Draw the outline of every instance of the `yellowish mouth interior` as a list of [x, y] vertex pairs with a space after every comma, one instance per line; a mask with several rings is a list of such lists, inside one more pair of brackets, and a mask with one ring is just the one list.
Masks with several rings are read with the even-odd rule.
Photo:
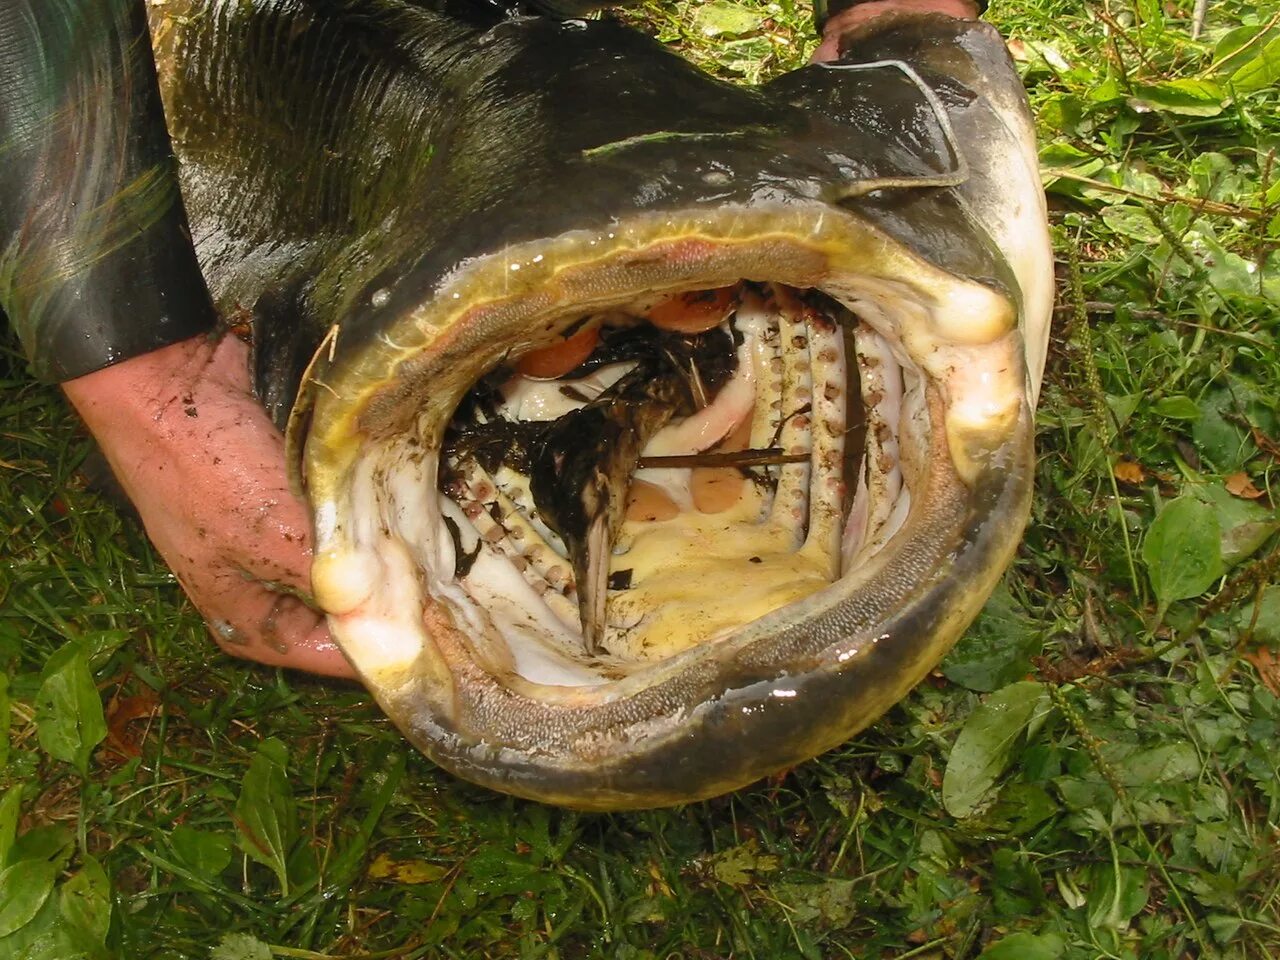
[[[820, 219], [804, 240], [767, 241], [784, 255], [763, 261], [749, 243], [702, 237], [699, 247], [644, 244], [604, 258], [576, 277], [571, 271], [449, 323], [429, 314], [387, 340], [407, 356], [381, 370], [398, 370], [397, 385], [370, 389], [356, 416], [331, 414], [324, 394], [316, 398], [320, 445], [308, 451], [308, 477], [317, 517], [316, 593], [349, 657], [372, 682], [392, 686], [408, 672], [436, 671], [444, 684], [457, 651], [434, 640], [431, 625], [443, 617], [465, 641], [465, 659], [496, 678], [555, 698], [675, 670], [683, 658], [846, 578], [862, 576], [909, 515], [931, 431], [946, 430], [957, 474], [968, 474], [1014, 420], [1024, 389], [1011, 305], [1001, 294], [940, 272], [879, 237], [875, 258], [845, 236], [827, 237]], [[734, 288], [737, 306], [717, 327], [735, 362], [733, 375], [646, 436], [640, 456], [614, 491], [624, 502], [601, 542], [598, 524], [584, 528], [594, 562], [574, 568], [570, 538], [548, 523], [519, 466], [480, 462], [447, 440], [479, 382], [500, 382], [502, 410], [484, 412], [520, 423], [565, 407], [609, 398], [599, 371], [576, 371], [551, 381], [512, 375], [521, 357], [550, 348], [591, 324], [607, 332], [640, 323], [656, 298]], [[590, 629], [579, 580], [605, 585], [599, 624]], [[944, 423], [930, 414], [926, 390], [938, 389], [946, 399]], [[416, 417], [404, 417], [403, 396], [417, 392]], [[394, 429], [377, 413], [395, 408]]]

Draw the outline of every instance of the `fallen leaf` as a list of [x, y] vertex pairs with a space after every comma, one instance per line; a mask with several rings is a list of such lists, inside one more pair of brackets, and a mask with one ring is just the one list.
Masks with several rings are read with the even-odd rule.
[[1255, 487], [1247, 473], [1242, 471], [1231, 474], [1224, 479], [1224, 484], [1228, 492], [1239, 498], [1253, 500], [1263, 496], [1263, 491]]
[[403, 884], [421, 884], [435, 882], [443, 878], [448, 872], [447, 867], [420, 860], [395, 861], [385, 854], [379, 854], [369, 866], [368, 874], [371, 879], [386, 879]]
[[734, 886], [742, 886], [755, 881], [756, 875], [776, 871], [780, 865], [779, 858], [775, 855], [760, 852], [758, 840], [751, 838], [745, 843], [732, 847], [706, 858], [706, 862], [715, 878], [722, 883]]
[[1280, 652], [1272, 648], [1263, 646], [1243, 654], [1244, 659], [1255, 667], [1263, 684], [1275, 695], [1280, 696]]
[[141, 730], [129, 727], [134, 721], [153, 718], [160, 708], [159, 696], [149, 688], [143, 688], [143, 693], [115, 700], [109, 706], [107, 715], [108, 735], [108, 744], [126, 758], [141, 756], [141, 746], [145, 739], [148, 728], [144, 726]]
[[1140, 464], [1131, 460], [1121, 460], [1115, 466], [1113, 472], [1116, 479], [1122, 482], [1135, 485], [1143, 483], [1146, 478], [1146, 473]]

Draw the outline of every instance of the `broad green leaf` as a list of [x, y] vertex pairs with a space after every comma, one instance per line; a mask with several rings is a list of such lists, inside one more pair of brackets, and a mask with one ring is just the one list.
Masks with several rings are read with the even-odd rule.
[[449, 874], [451, 868], [443, 865], [420, 860], [394, 860], [384, 852], [377, 855], [369, 866], [367, 874], [371, 879], [383, 879], [390, 880], [398, 884], [412, 885], [438, 882]]
[[249, 934], [243, 933], [228, 933], [223, 936], [211, 952], [211, 960], [272, 960], [272, 952], [268, 944]]
[[993, 797], [996, 785], [1012, 760], [1015, 748], [1023, 734], [1043, 721], [1051, 709], [1048, 693], [1040, 683], [1025, 681], [1011, 684], [990, 695], [968, 718], [951, 752], [942, 784], [943, 805], [951, 815], [960, 818], [971, 816], [983, 808]]
[[76, 643], [68, 643], [55, 652], [45, 664], [35, 705], [38, 739], [45, 752], [56, 759], [74, 764], [83, 776], [87, 776], [89, 760], [93, 750], [106, 736], [107, 730], [100, 697], [93, 681], [86, 656]]
[[[1214, 151], [1208, 151], [1195, 156], [1189, 165], [1190, 178], [1182, 189], [1187, 196], [1225, 202], [1246, 202], [1256, 195], [1257, 187], [1246, 173], [1247, 169], [1225, 154]], [[1197, 224], [1197, 233], [1203, 229], [1204, 224]]]
[[501, 847], [485, 846], [468, 860], [465, 873], [468, 880], [475, 887], [491, 895], [512, 894], [524, 894], [546, 889], [555, 885], [557, 881], [554, 871], [543, 870], [526, 857]]
[[1182, 395], [1176, 395], [1162, 398], [1154, 403], [1151, 408], [1156, 415], [1172, 419], [1192, 421], [1199, 419], [1201, 412], [1199, 405], [1189, 397]]
[[1084, 105], [1080, 98], [1071, 94], [1059, 93], [1047, 97], [1039, 104], [1036, 119], [1046, 130], [1054, 134], [1074, 135], [1083, 117]]
[[992, 899], [998, 918], [1006, 920], [1018, 920], [1040, 909], [1046, 900], [1043, 888], [1044, 881], [1032, 859], [1023, 851], [1018, 851], [1002, 846], [993, 852], [991, 885]]
[[197, 829], [186, 825], [180, 825], [171, 832], [169, 840], [176, 858], [200, 877], [211, 882], [230, 864], [232, 853], [232, 842], [226, 835]]
[[989, 692], [1022, 678], [1031, 669], [1031, 658], [1039, 654], [1043, 646], [1042, 636], [1037, 624], [1024, 614], [1002, 583], [993, 593], [977, 620], [940, 665], [941, 672], [951, 681], [978, 692]]
[[1255, 618], [1255, 603], [1250, 603], [1239, 612], [1236, 623], [1242, 630], [1252, 625], [1254, 639], [1273, 644], [1280, 643], [1280, 585], [1272, 585], [1264, 588], [1256, 603], [1257, 613]]
[[297, 813], [287, 774], [287, 748], [278, 740], [271, 738], [261, 743], [242, 781], [241, 792], [235, 807], [235, 820], [239, 833], [239, 845], [246, 855], [275, 871], [280, 884], [283, 897], [289, 892], [287, 858], [297, 836]]
[[1065, 942], [1055, 934], [1036, 935], [1024, 932], [1018, 932], [1005, 937], [985, 950], [977, 960], [1058, 960], [1065, 955]]
[[56, 860], [35, 859], [18, 861], [0, 872], [0, 937], [6, 936], [19, 929], [32, 920], [53, 891], [55, 880], [62, 865]]
[[706, 36], [712, 37], [724, 35], [739, 35], [756, 30], [762, 19], [759, 13], [729, 0], [714, 0], [700, 5], [694, 19], [697, 30]]
[[1249, 93], [1274, 87], [1280, 80], [1280, 36], [1265, 44], [1254, 57], [1236, 70], [1231, 77], [1229, 83], [1238, 92]]
[[1208, 458], [1219, 471], [1226, 473], [1240, 469], [1257, 451], [1248, 432], [1237, 420], [1242, 405], [1246, 405], [1252, 386], [1239, 380], [1229, 379], [1228, 386], [1209, 393], [1201, 405], [1202, 415], [1192, 426], [1192, 436], [1202, 455]]
[[110, 883], [100, 863], [92, 856], [84, 856], [81, 870], [64, 883], [59, 890], [59, 906], [63, 918], [80, 932], [90, 942], [99, 946], [104, 943], [110, 925], [111, 911]]
[[1158, 604], [1157, 619], [1161, 621], [1170, 603], [1198, 596], [1210, 587], [1224, 572], [1220, 542], [1220, 527], [1217, 516], [1212, 507], [1193, 496], [1183, 496], [1167, 503], [1149, 528], [1142, 546], [1142, 555]]
[[1265, 273], [1260, 286], [1254, 264], [1235, 253], [1226, 249], [1210, 229], [1198, 225], [1187, 238], [1186, 246], [1199, 262], [1215, 292], [1248, 298], [1273, 296], [1274, 289], [1280, 281], [1269, 283]]
[[840, 929], [848, 925], [858, 913], [859, 905], [855, 893], [856, 880], [832, 878], [823, 882], [813, 883], [779, 883], [770, 885], [769, 892], [788, 908], [788, 917], [798, 924], [805, 925], [817, 923], [829, 929]]
[[7, 866], [10, 851], [14, 844], [20, 811], [22, 785], [16, 785], [8, 789], [0, 800], [0, 867]]
[[1139, 787], [1162, 783], [1189, 781], [1199, 776], [1203, 768], [1203, 764], [1194, 745], [1186, 740], [1177, 740], [1143, 749], [1109, 744], [1102, 748], [1102, 753], [1116, 770], [1121, 783], [1130, 787]]
[[70, 926], [61, 915], [56, 897], [48, 896], [31, 919], [8, 935], [0, 936], [0, 958], [19, 960], [106, 960], [105, 953], [83, 937], [76, 928]]
[[1272, 27], [1260, 33], [1261, 28], [1256, 24], [1237, 27], [1226, 32], [1216, 43], [1213, 53], [1213, 61], [1219, 76], [1235, 72], [1254, 58], [1270, 43], [1280, 36], [1280, 27]]
[[1131, 919], [1146, 905], [1148, 897], [1145, 870], [1107, 862], [1094, 864], [1089, 871], [1090, 885], [1088, 896], [1088, 918], [1090, 927], [1123, 930], [1127, 928]]
[[716, 879], [722, 883], [734, 886], [743, 886], [756, 880], [756, 875], [776, 871], [779, 866], [779, 858], [775, 855], [763, 853], [759, 850], [759, 841], [752, 837], [745, 843], [723, 850], [709, 858], [709, 864]]
[[1243, 923], [1243, 917], [1238, 915], [1217, 913], [1208, 915], [1206, 921], [1216, 941], [1224, 946], [1228, 946], [1236, 941], [1238, 932]]
[[1067, 142], [1057, 141], [1043, 145], [1039, 151], [1039, 163], [1045, 167], [1075, 167], [1079, 164], [1097, 159], [1095, 155], [1087, 152]]
[[1120, 235], [1147, 243], [1160, 243], [1162, 235], [1146, 212], [1138, 207], [1125, 204], [1115, 204], [1102, 209], [1102, 218], [1108, 227]]
[[1089, 99], [1096, 104], [1107, 103], [1123, 99], [1125, 95], [1125, 91], [1116, 77], [1108, 76], [1101, 83], [1097, 83], [1090, 88], [1088, 92]]
[[1127, 164], [1120, 164], [1113, 167], [1115, 179], [1118, 186], [1144, 197], [1153, 198], [1159, 198], [1166, 192], [1166, 186], [1160, 179], [1145, 170], [1137, 169]]
[[1155, 110], [1186, 116], [1211, 117], [1220, 114], [1224, 108], [1226, 96], [1221, 87], [1212, 81], [1184, 78], [1148, 84], [1133, 84], [1134, 95], [1129, 99], [1130, 106], [1139, 112]]
[[53, 824], [32, 828], [16, 838], [10, 850], [9, 863], [15, 863], [26, 860], [51, 860], [59, 863], [59, 869], [69, 859], [74, 841], [74, 837], [68, 829], [60, 825]]
[[1223, 562], [1226, 567], [1231, 567], [1250, 556], [1263, 546], [1280, 525], [1276, 512], [1262, 506], [1258, 503], [1233, 496], [1220, 481], [1196, 486], [1193, 492], [1201, 500], [1211, 505], [1217, 517], [1221, 533], [1220, 546]]
[[[1040, 785], [1013, 781], [1001, 789], [994, 802], [982, 813], [981, 826], [995, 831], [1017, 835], [1026, 834], [1062, 809], [1060, 804]], [[1025, 771], [1026, 759], [1024, 755], [1020, 760], [1020, 769]]]

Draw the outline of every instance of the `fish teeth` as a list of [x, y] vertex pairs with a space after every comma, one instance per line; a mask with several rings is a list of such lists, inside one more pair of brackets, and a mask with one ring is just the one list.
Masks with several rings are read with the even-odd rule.
[[[782, 359], [780, 429], [774, 443], [785, 455], [811, 455], [813, 447], [812, 367], [809, 330], [803, 306], [787, 291], [772, 284], [769, 289], [771, 299], [776, 306], [778, 338]], [[770, 522], [790, 531], [794, 547], [798, 548], [804, 543], [808, 522], [811, 463], [805, 461], [781, 465], [770, 515]]]
[[507, 558], [526, 581], [542, 598], [559, 619], [572, 629], [580, 629], [580, 622], [572, 573], [566, 561], [546, 541], [484, 468], [469, 458], [457, 465], [460, 505], [483, 541]]
[[903, 491], [903, 477], [900, 464], [899, 422], [903, 405], [904, 387], [901, 369], [888, 342], [866, 322], [858, 324], [855, 338], [866, 427], [865, 458], [858, 482], [858, 488], [842, 548], [844, 569], [849, 569], [861, 558], [877, 551], [894, 531], [890, 522]]
[[809, 337], [810, 374], [812, 383], [811, 474], [809, 504], [809, 527], [803, 550], [827, 559], [832, 580], [839, 576], [845, 482], [844, 471], [844, 450], [847, 422], [846, 394], [848, 379], [847, 360], [840, 328], [835, 320], [805, 307]]
[[[637, 561], [644, 572], [635, 584], [611, 585], [610, 573], [626, 569], [636, 537], [650, 538], [663, 525], [638, 522], [610, 549], [601, 523], [587, 531], [590, 562], [577, 575], [590, 580], [577, 583], [565, 542], [540, 519], [529, 478], [508, 462], [490, 473], [468, 454], [453, 464], [450, 493], [474, 526], [486, 556], [509, 563], [512, 575], [530, 586], [553, 614], [580, 642], [587, 657], [643, 656], [651, 639], [633, 642], [627, 638], [638, 629], [645, 638], [657, 627], [643, 625], [652, 614], [622, 601], [626, 590], [688, 592], [684, 585], [663, 586], [670, 578], [663, 568], [690, 562], [706, 549], [720, 550], [726, 542], [741, 543], [740, 563], [768, 563], [785, 582], [830, 582], [841, 575], [848, 359], [840, 322], [781, 285], [745, 285], [733, 325], [742, 338], [736, 350], [751, 390], [739, 398], [711, 395], [709, 403], [735, 401], [752, 450], [776, 448], [798, 461], [745, 468], [761, 482], [742, 484], [736, 500], [704, 511], [690, 494], [677, 504], [685, 516], [666, 518], [669, 547], [655, 552], [651, 544]], [[658, 455], [673, 455], [664, 444], [692, 454], [706, 446], [685, 435], [699, 432], [680, 420], [650, 439]], [[637, 470], [633, 480], [647, 473], [681, 475], [683, 489], [696, 471], [686, 466]], [[698, 545], [705, 537], [715, 537], [719, 547]], [[709, 469], [732, 472], [731, 466]]]

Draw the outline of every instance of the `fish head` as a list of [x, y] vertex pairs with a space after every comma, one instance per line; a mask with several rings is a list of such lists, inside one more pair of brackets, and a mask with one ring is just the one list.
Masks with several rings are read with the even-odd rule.
[[[494, 27], [476, 43], [486, 58], [462, 70], [447, 128], [429, 140], [419, 179], [318, 283], [339, 307], [303, 378], [287, 433], [315, 519], [314, 591], [337, 640], [387, 714], [417, 747], [457, 775], [520, 796], [591, 810], [683, 803], [732, 790], [833, 748], [870, 723], [928, 673], [976, 615], [1014, 553], [1030, 507], [1033, 413], [1052, 311], [1052, 263], [1027, 101], [999, 37], [986, 24], [915, 15], [879, 18], [846, 38], [840, 61], [810, 65], [753, 91], [716, 82], [640, 35], [611, 24], [518, 19]], [[519, 376], [520, 359], [553, 349], [587, 329], [613, 350], [639, 338], [680, 380], [717, 382], [662, 413], [659, 368], [589, 363], [554, 381]], [[645, 333], [662, 308], [712, 291], [731, 291], [713, 331]], [[588, 450], [611, 465], [578, 477], [569, 467]], [[580, 504], [603, 497], [575, 528], [556, 503]], [[619, 506], [641, 488], [658, 490], [658, 508]], [[608, 444], [582, 425], [586, 410], [615, 432]], [[706, 490], [737, 491], [708, 509]], [[658, 414], [624, 417], [633, 401]]]

